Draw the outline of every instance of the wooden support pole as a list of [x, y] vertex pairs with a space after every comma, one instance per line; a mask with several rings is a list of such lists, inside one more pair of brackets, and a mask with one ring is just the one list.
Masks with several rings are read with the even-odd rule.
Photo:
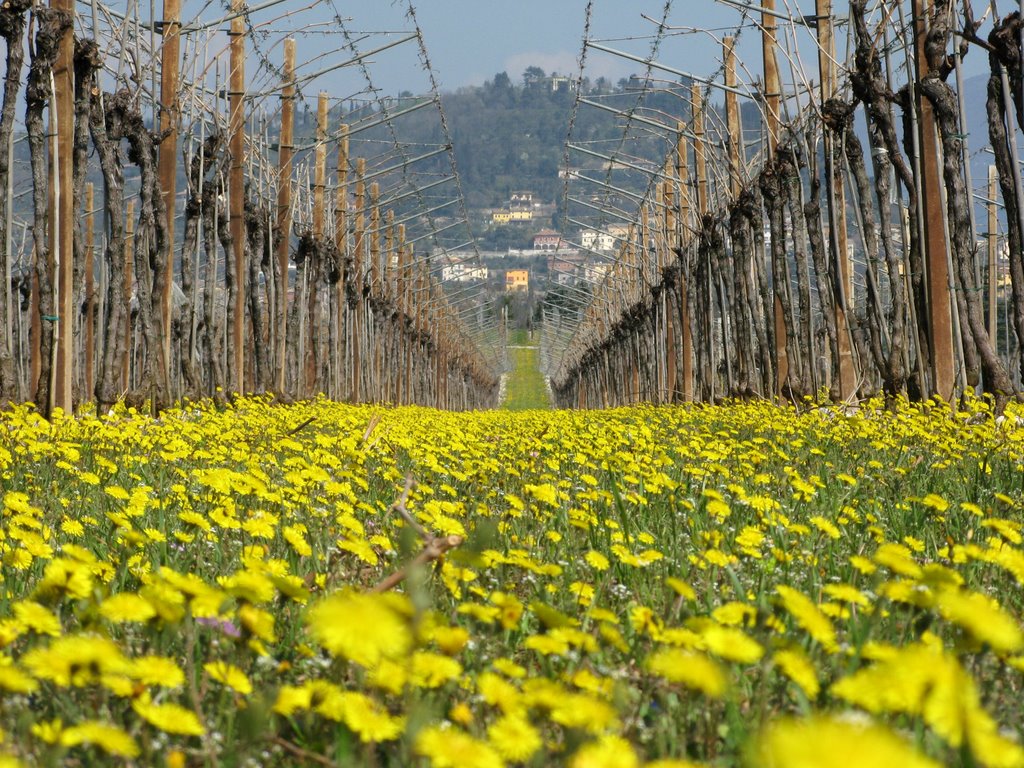
[[245, 392], [244, 312], [245, 304], [245, 232], [244, 209], [245, 125], [244, 100], [245, 96], [245, 0], [232, 0], [231, 9], [236, 16], [232, 18], [230, 31], [229, 132], [231, 160], [229, 174], [230, 231], [232, 236], [236, 296], [233, 308], [233, 333], [231, 354], [233, 379], [229, 383], [237, 393]]
[[[318, 258], [307, 257], [306, 269], [307, 287], [304, 375], [304, 396], [313, 397], [320, 388], [321, 322], [320, 301], [322, 265]], [[327, 92], [320, 91], [318, 101], [314, 154], [312, 216], [312, 233], [315, 240], [320, 241], [324, 233], [327, 137], [329, 100]]]
[[291, 230], [292, 201], [291, 197], [293, 142], [295, 120], [294, 115], [295, 83], [294, 77], [295, 57], [295, 40], [288, 37], [284, 42], [284, 70], [281, 100], [281, 124], [279, 140], [279, 158], [277, 188], [277, 229], [279, 236], [277, 247], [277, 316], [275, 345], [277, 350], [276, 388], [279, 393], [285, 392], [288, 289], [289, 237]]
[[127, 391], [130, 386], [130, 365], [133, 342], [132, 338], [133, 332], [131, 316], [131, 302], [134, 279], [133, 260], [135, 226], [134, 213], [135, 200], [127, 200], [123, 259], [124, 263], [123, 275], [124, 279], [123, 288], [124, 303], [122, 309], [124, 319], [125, 349], [122, 361], [121, 385], [122, 391]]
[[175, 211], [177, 175], [178, 111], [177, 91], [179, 83], [180, 41], [180, 0], [163, 0], [163, 39], [161, 55], [160, 131], [164, 138], [159, 147], [158, 156], [158, 175], [166, 209], [166, 222], [168, 247], [165, 268], [165, 280], [161, 297], [161, 309], [165, 372], [165, 380], [170, 380], [169, 371], [171, 356], [172, 295], [175, 259]]
[[[74, 93], [74, 71], [73, 62], [74, 40], [73, 26], [69, 25], [62, 35], [53, 72], [57, 156], [54, 161], [56, 177], [51, 183], [51, 189], [59, 189], [54, 205], [55, 217], [51, 217], [51, 251], [57, 261], [57, 300], [55, 304], [56, 364], [53, 389], [51, 393], [52, 404], [70, 414], [73, 408], [74, 356], [74, 287], [73, 224], [76, 214], [73, 191]], [[73, 16], [75, 8], [74, 0], [51, 0], [51, 7], [64, 11]]]
[[351, 395], [353, 403], [361, 400], [361, 347], [364, 341], [363, 336], [364, 306], [363, 297], [365, 234], [365, 175], [366, 163], [365, 158], [361, 157], [356, 160], [355, 205], [355, 216], [353, 242], [354, 247], [353, 262], [353, 280], [357, 296], [354, 321], [351, 334], [352, 342], [352, 384]]
[[[762, 0], [762, 15], [761, 20], [764, 75], [764, 97], [769, 156], [773, 158], [780, 138], [780, 110], [781, 88], [776, 55], [777, 42], [776, 38], [777, 20], [775, 14], [775, 0]], [[789, 371], [785, 314], [778, 291], [774, 291], [774, 337], [776, 352], [776, 394], [780, 396], [787, 380]], [[775, 275], [773, 270], [773, 281], [786, 280], [786, 275]]]
[[989, 165], [988, 170], [987, 219], [988, 302], [987, 315], [988, 333], [998, 354], [998, 324], [997, 297], [999, 288], [998, 273], [998, 220], [997, 187], [998, 179], [996, 165]]
[[689, 276], [686, 269], [685, 247], [689, 239], [688, 229], [691, 225], [688, 159], [689, 149], [688, 142], [684, 135], [684, 125], [680, 122], [677, 127], [676, 178], [679, 188], [679, 225], [680, 235], [676, 245], [680, 249], [679, 296], [680, 342], [681, 369], [680, 396], [683, 402], [689, 402], [693, 400], [694, 384], [692, 337], [692, 331], [689, 320], [688, 293]]
[[[349, 141], [347, 124], [340, 124], [339, 129], [337, 171], [337, 187], [335, 205], [335, 242], [343, 264], [347, 263], [348, 249], [348, 188], [347, 188]], [[345, 395], [344, 388], [345, 347], [344, 334], [344, 320], [347, 315], [347, 305], [345, 293], [345, 278], [343, 274], [335, 286], [335, 299], [338, 310], [336, 314], [336, 346], [334, 352], [337, 375], [335, 397], [339, 399]]]
[[697, 211], [698, 219], [707, 213], [708, 206], [708, 192], [706, 146], [704, 139], [705, 127], [705, 108], [703, 102], [703, 97], [698, 84], [694, 83], [691, 87], [691, 100], [693, 116], [692, 132], [694, 136], [694, 146], [695, 158]]
[[938, 143], [935, 118], [931, 104], [921, 93], [920, 82], [929, 72], [925, 50], [927, 27], [926, 18], [929, 4], [924, 0], [912, 0], [917, 68], [914, 92], [918, 121], [922, 191], [921, 205], [924, 227], [924, 250], [927, 278], [929, 330], [932, 354], [932, 392], [947, 401], [952, 401], [955, 386], [954, 359], [949, 271], [941, 193], [942, 180], [938, 162]]
[[[664, 326], [665, 361], [663, 402], [670, 403], [675, 400], [677, 385], [677, 327], [673, 304], [666, 290], [661, 295]], [[670, 161], [666, 164], [662, 195], [664, 204], [663, 213], [663, 225], [660, 229], [659, 246], [659, 271], [662, 279], [671, 261], [670, 245], [674, 242], [676, 229], [675, 214], [675, 185], [671, 176], [673, 169]]]
[[312, 227], [314, 235], [318, 240], [323, 237], [325, 212], [326, 158], [327, 148], [328, 110], [329, 106], [328, 93], [321, 91], [318, 98], [317, 122], [315, 152], [313, 211]]
[[762, 0], [762, 14], [761, 18], [764, 89], [764, 100], [769, 153], [772, 157], [779, 140], [781, 87], [776, 56], [777, 42], [776, 34], [777, 26], [777, 18], [775, 14], [775, 0]]
[[95, 386], [94, 364], [95, 348], [95, 317], [94, 242], [94, 184], [85, 183], [85, 232], [84, 277], [85, 311], [84, 378], [83, 398], [90, 401], [93, 399]]
[[370, 291], [372, 296], [377, 297], [381, 296], [381, 275], [380, 270], [381, 248], [381, 215], [379, 203], [380, 191], [378, 182], [372, 182], [369, 189], [370, 223], [370, 253], [369, 257]]
[[[853, 358], [851, 339], [847, 315], [852, 305], [853, 288], [851, 267], [848, 249], [845, 191], [840, 168], [831, 167], [831, 184], [826, 184], [829, 200], [831, 241], [837, 261], [840, 293], [836, 297], [835, 315], [837, 337], [839, 377], [839, 397], [846, 402], [856, 396], [857, 376]], [[817, 38], [819, 53], [820, 101], [823, 104], [834, 95], [836, 84], [834, 31], [832, 15], [832, 0], [816, 0]], [[826, 167], [830, 166], [832, 153], [831, 132], [825, 132], [825, 147]]]
[[[725, 92], [727, 129], [729, 138], [729, 148], [728, 157], [729, 161], [730, 193], [733, 201], [739, 197], [742, 187], [742, 175], [743, 151], [742, 129], [737, 95], [734, 89]], [[737, 88], [735, 45], [735, 38], [726, 35], [723, 39], [723, 49], [725, 65], [725, 83], [728, 88], [733, 89]]]

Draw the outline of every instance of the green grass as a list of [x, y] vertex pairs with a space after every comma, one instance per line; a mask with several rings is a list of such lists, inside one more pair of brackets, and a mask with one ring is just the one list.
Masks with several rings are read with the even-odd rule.
[[507, 383], [505, 400], [502, 407], [508, 410], [522, 410], [551, 408], [544, 379], [539, 368], [539, 347], [536, 339], [531, 340], [527, 331], [513, 331], [509, 337], [509, 345], [508, 354], [512, 367]]

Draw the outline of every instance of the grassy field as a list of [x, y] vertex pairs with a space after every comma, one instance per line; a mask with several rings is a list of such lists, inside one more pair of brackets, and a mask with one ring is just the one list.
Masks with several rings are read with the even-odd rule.
[[1000, 425], [978, 413], [903, 405], [894, 411], [866, 408], [854, 416], [812, 407], [801, 413], [771, 405], [461, 414], [312, 402], [283, 407], [244, 398], [226, 410], [194, 404], [152, 420], [130, 411], [47, 424], [26, 407], [0, 415], [0, 765], [279, 766], [673, 766], [1024, 766], [1024, 674], [1023, 429], [1013, 413]]
[[544, 379], [539, 368], [539, 349], [536, 337], [531, 339], [527, 331], [515, 331], [510, 334], [509, 347], [507, 351], [512, 367], [506, 386], [506, 396], [502, 407], [507, 410], [545, 409], [551, 407]]

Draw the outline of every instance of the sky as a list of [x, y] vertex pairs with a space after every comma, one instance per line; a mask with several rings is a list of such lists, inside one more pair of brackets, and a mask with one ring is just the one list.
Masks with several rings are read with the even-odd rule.
[[[247, 40], [252, 78], [259, 78], [259, 58], [280, 66], [284, 36], [296, 36], [300, 78], [328, 67], [330, 72], [300, 83], [305, 98], [325, 89], [338, 101], [366, 90], [367, 73], [381, 95], [396, 96], [401, 92], [426, 93], [432, 86], [420, 62], [420, 51], [415, 39], [382, 49], [407, 37], [413, 26], [406, 13], [410, 0], [250, 0], [250, 20], [258, 34]], [[413, 4], [436, 81], [442, 92], [480, 84], [502, 71], [518, 83], [526, 67], [537, 66], [548, 72], [576, 76], [589, 0], [414, 0]], [[655, 60], [678, 70], [721, 80], [722, 36], [734, 34], [743, 17], [736, 4], [748, 0], [673, 0], [667, 22], [670, 28], [660, 45]], [[650, 55], [652, 40], [667, 0], [592, 0], [589, 38], [599, 44], [644, 59]], [[592, 82], [602, 76], [613, 82], [644, 70], [644, 64], [590, 48], [584, 73]], [[761, 74], [760, 31], [748, 21], [736, 45], [740, 82], [752, 84]], [[816, 52], [810, 33], [802, 26], [779, 37], [797, 53], [792, 62], [806, 70], [808, 80], [817, 80]], [[190, 14], [208, 21], [222, 15], [228, 0], [183, 0], [186, 25]], [[781, 14], [813, 14], [815, 0], [775, 0]], [[280, 75], [264, 65], [261, 80], [250, 87], [272, 94], [280, 88]], [[977, 49], [965, 64], [967, 77], [985, 70], [986, 57]], [[352, 57], [346, 46], [353, 41], [358, 52], [367, 55], [364, 68], [355, 63], [338, 67]], [[218, 31], [207, 45], [209, 51], [224, 50], [224, 27], [212, 22]], [[783, 82], [794, 82], [785, 52], [779, 57]], [[847, 9], [847, 0], [834, 0], [834, 13], [842, 17]], [[845, 42], [845, 29], [837, 29], [837, 42]], [[659, 78], [676, 79], [672, 74], [655, 73]]]
[[[577, 75], [588, 0], [419, 0], [413, 4], [440, 89], [447, 92], [468, 85], [479, 85], [503, 70], [517, 83], [528, 66], [538, 66], [550, 73]], [[656, 60], [699, 76], [717, 73], [721, 64], [721, 36], [734, 34], [743, 17], [734, 0], [673, 0], [667, 22], [672, 28], [662, 43]], [[590, 39], [612, 48], [646, 58], [650, 53], [652, 36], [666, 4], [664, 0], [592, 0]], [[410, 29], [406, 16], [407, 0], [374, 0], [360, 3], [328, 0], [320, 4], [351, 19], [350, 27], [357, 30]], [[407, 44], [373, 58], [371, 69], [376, 84], [386, 93], [423, 90], [415, 47]], [[640, 63], [590, 49], [584, 73], [592, 80], [603, 76], [614, 82], [644, 68]], [[752, 82], [761, 73], [761, 44], [759, 30], [748, 23], [736, 46], [741, 81]], [[817, 63], [810, 32], [799, 27], [790, 40], [804, 69], [816, 79]], [[778, 12], [799, 15], [814, 13], [815, 0], [775, 0]], [[986, 58], [978, 49], [964, 64], [968, 77], [985, 70]], [[834, 14], [845, 16], [847, 0], [834, 0]], [[784, 54], [780, 62], [783, 79], [787, 80], [788, 62]], [[837, 41], [845, 41], [845, 29], [837, 30]]]

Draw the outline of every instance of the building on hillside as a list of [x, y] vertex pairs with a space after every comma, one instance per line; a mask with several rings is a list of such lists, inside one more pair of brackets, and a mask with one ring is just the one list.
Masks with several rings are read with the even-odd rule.
[[565, 246], [560, 233], [550, 229], [542, 229], [533, 236], [533, 249], [540, 251], [555, 251]]
[[510, 196], [508, 207], [510, 211], [525, 210], [532, 210], [534, 206], [533, 192], [528, 191], [513, 191]]
[[510, 220], [513, 221], [530, 221], [533, 217], [533, 210], [514, 210], [509, 212]]
[[587, 282], [594, 283], [600, 283], [604, 278], [608, 272], [610, 267], [609, 263], [588, 263], [582, 266], [584, 278]]
[[442, 267], [442, 282], [457, 282], [462, 283], [487, 280], [489, 273], [486, 266], [464, 262], [459, 262], [446, 265]]
[[511, 213], [507, 211], [494, 211], [491, 215], [492, 224], [508, 224], [511, 220]]
[[506, 292], [529, 292], [529, 270], [508, 270], [506, 273]]

